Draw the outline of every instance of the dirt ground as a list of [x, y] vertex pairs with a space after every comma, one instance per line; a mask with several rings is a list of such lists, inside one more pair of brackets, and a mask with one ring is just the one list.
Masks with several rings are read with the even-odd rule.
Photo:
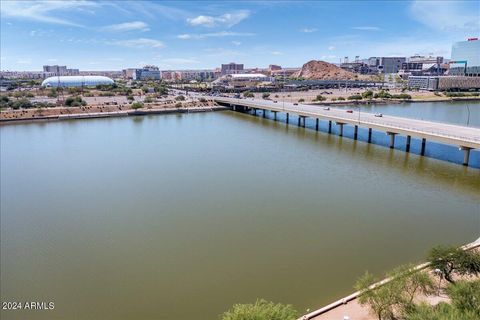
[[[349, 88], [347, 89], [324, 89], [304, 91], [280, 92], [270, 93], [269, 99], [274, 100], [290, 102], [297, 102], [301, 99], [304, 99], [306, 103], [313, 102], [317, 95], [321, 95], [327, 99], [326, 102], [329, 102], [340, 97], [346, 98], [352, 95], [361, 94], [369, 89]], [[392, 94], [398, 94], [405, 93], [412, 96], [412, 101], [419, 100], [427, 100], [436, 101], [434, 100], [442, 101], [450, 99], [442, 94], [438, 96], [432, 92], [424, 91], [407, 91], [403, 92], [399, 89], [395, 90], [390, 88], [389, 93]], [[262, 93], [255, 93], [255, 98], [262, 99]], [[381, 90], [371, 88], [371, 90], [375, 93]]]
[[[94, 105], [90, 105], [79, 107], [64, 107], [42, 108], [35, 108], [14, 110], [10, 109], [1, 111], [0, 116], [0, 120], [26, 119], [37, 118], [41, 118], [50, 116], [77, 114], [111, 112], [132, 110], [129, 104], [108, 105], [102, 104], [96, 104]], [[159, 109], [174, 108], [177, 101], [171, 100], [149, 104], [145, 104], [144, 109], [150, 110], [150, 109], [154, 110]], [[181, 107], [190, 108], [195, 108], [207, 106], [213, 106], [213, 103], [209, 102], [204, 103], [194, 102], [183, 102]]]

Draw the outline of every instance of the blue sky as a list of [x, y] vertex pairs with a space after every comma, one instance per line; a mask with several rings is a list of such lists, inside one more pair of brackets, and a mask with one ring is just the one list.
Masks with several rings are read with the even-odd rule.
[[265, 67], [272, 63], [288, 67], [299, 66], [312, 58], [336, 63], [345, 56], [367, 58], [371, 56], [383, 56], [425, 54], [431, 53], [449, 58], [452, 42], [480, 35], [480, 1], [453, 2], [443, 1], [322, 1], [212, 1], [208, 2], [112, 1], [17, 1], [1, 0], [1, 70], [40, 70], [44, 64], [59, 64], [83, 70], [115, 70], [152, 64], [164, 69], [190, 69], [213, 68], [232, 61], [243, 63], [248, 67]]

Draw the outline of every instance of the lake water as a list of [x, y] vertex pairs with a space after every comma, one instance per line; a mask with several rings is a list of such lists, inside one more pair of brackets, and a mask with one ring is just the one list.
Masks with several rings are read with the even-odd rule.
[[[53, 301], [56, 309], [45, 311], [1, 311], [1, 319], [215, 319], [233, 304], [252, 302], [257, 298], [292, 304], [300, 311], [317, 308], [352, 292], [354, 280], [367, 269], [377, 275], [401, 263], [421, 262], [428, 248], [437, 244], [461, 244], [475, 240], [480, 234], [480, 169], [456, 164], [458, 148], [427, 143], [427, 157], [418, 157], [418, 145], [412, 144], [412, 153], [387, 149], [385, 133], [374, 133], [375, 144], [364, 143], [366, 132], [361, 131], [359, 142], [348, 138], [352, 133], [346, 129], [344, 138], [312, 130], [315, 121], [307, 122], [307, 128], [297, 128], [293, 119], [290, 125], [226, 110], [225, 112], [84, 120], [1, 126], [1, 301]], [[365, 107], [366, 111], [389, 113], [456, 123], [465, 122], [465, 105], [436, 103]], [[470, 125], [480, 126], [480, 104], [471, 103]], [[472, 164], [479, 168], [480, 158], [476, 150], [471, 157]]]

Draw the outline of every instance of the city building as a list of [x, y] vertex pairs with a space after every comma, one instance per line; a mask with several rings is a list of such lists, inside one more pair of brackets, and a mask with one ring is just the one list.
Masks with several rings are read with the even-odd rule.
[[57, 76], [72, 75], [79, 75], [79, 69], [69, 69], [65, 66], [53, 65], [44, 65], [43, 68], [43, 72], [47, 74], [51, 74]]
[[226, 64], [222, 64], [221, 67], [221, 73], [222, 77], [223, 75], [232, 74], [243, 73], [244, 67], [244, 65], [242, 64], [237, 64], [233, 62], [232, 63]]
[[480, 90], [480, 77], [460, 76], [410, 76], [408, 79], [408, 85], [410, 88], [414, 88], [422, 90], [436, 91], [451, 90], [472, 90], [470, 89]]
[[114, 81], [110, 78], [102, 76], [53, 76], [55, 77], [50, 77], [46, 79], [42, 82], [42, 86], [47, 87], [84, 87], [100, 85], [113, 85]]
[[301, 69], [299, 68], [283, 68], [279, 70], [273, 70], [269, 73], [273, 77], [282, 77], [280, 78], [287, 77], [285, 78], [292, 76]]
[[372, 70], [367, 63], [361, 61], [357, 61], [355, 62], [345, 62], [340, 64], [340, 68], [344, 69], [344, 70], [356, 73], [364, 74], [368, 74], [372, 72]]
[[257, 73], [246, 74], [245, 72], [241, 74], [228, 74], [223, 76], [216, 80], [211, 84], [214, 86], [219, 86], [230, 89], [241, 88], [253, 88], [258, 87], [264, 85], [270, 85], [274, 80], [274, 79], [263, 74]]
[[271, 64], [268, 69], [270, 70], [268, 71], [275, 71], [282, 70], [282, 67], [278, 65], [275, 65]]
[[397, 73], [401, 68], [403, 63], [407, 61], [405, 57], [370, 57], [368, 60], [368, 66], [374, 71], [385, 74]]
[[162, 78], [162, 74], [158, 67], [151, 65], [147, 65], [142, 68], [131, 68], [125, 69], [122, 71], [123, 77], [127, 79], [140, 80], [159, 80]]
[[454, 43], [452, 47], [452, 51], [450, 64], [449, 75], [460, 75], [478, 77], [480, 76], [480, 41], [476, 38], [471, 38], [466, 41], [462, 41]]

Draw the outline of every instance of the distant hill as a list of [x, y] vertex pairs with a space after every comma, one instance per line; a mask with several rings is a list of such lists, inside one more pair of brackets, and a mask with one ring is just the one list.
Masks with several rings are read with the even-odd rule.
[[303, 65], [299, 71], [293, 75], [298, 78], [302, 78], [312, 80], [352, 80], [359, 79], [363, 78], [363, 76], [344, 70], [337, 66], [333, 64], [323, 61], [315, 60], [311, 60]]

